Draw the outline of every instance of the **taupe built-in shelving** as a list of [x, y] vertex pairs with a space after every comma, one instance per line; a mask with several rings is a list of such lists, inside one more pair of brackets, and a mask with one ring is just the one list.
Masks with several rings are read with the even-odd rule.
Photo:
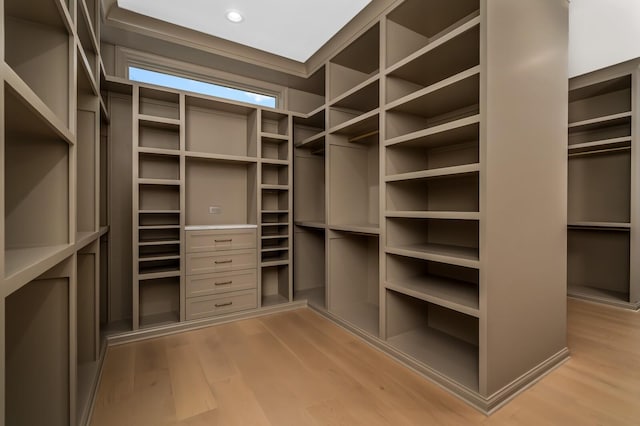
[[100, 71], [98, 2], [93, 0], [63, 1], [59, 0], [3, 1], [2, 63], [0, 67], [3, 131], [0, 138], [3, 155], [1, 179], [3, 214], [0, 225], [3, 237], [0, 246], [0, 279], [4, 290], [0, 313], [4, 319], [0, 342], [2, 348], [0, 378], [3, 400], [0, 406], [0, 417], [8, 424], [76, 425], [86, 422], [91, 398], [97, 382], [100, 353], [100, 286], [106, 284], [102, 272], [107, 258], [100, 241], [108, 239], [108, 218], [103, 216], [108, 200], [100, 196], [101, 187], [108, 177], [102, 155], [105, 146], [101, 138], [101, 114]]
[[640, 223], [637, 192], [640, 187], [638, 167], [640, 156], [637, 131], [639, 121], [640, 93], [638, 82], [640, 75], [640, 61], [634, 60], [574, 78], [570, 81], [569, 100], [568, 152], [569, 160], [568, 187], [568, 295], [632, 309], [640, 309], [640, 267], [632, 260], [638, 257], [640, 242], [636, 230]]

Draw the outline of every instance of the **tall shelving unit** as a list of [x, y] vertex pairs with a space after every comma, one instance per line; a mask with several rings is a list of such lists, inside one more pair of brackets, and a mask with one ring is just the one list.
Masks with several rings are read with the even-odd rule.
[[1, 47], [2, 65], [1, 113], [4, 131], [0, 138], [4, 161], [1, 181], [3, 214], [0, 224], [2, 235], [0, 265], [3, 294], [0, 310], [3, 320], [0, 335], [0, 377], [3, 386], [0, 416], [8, 424], [46, 424], [75, 425], [86, 421], [91, 396], [95, 390], [100, 357], [101, 337], [99, 328], [101, 259], [100, 238], [108, 238], [108, 220], [101, 221], [101, 161], [100, 136], [101, 120], [109, 120], [100, 91], [102, 64], [98, 48], [100, 25], [98, 0], [79, 0], [75, 1], [43, 0], [23, 1], [9, 0], [3, 2], [2, 13], [3, 27]]
[[640, 240], [635, 231], [640, 224], [637, 192], [640, 187], [638, 166], [640, 155], [637, 149], [640, 99], [638, 85], [640, 61], [634, 60], [575, 78], [570, 81], [568, 143], [569, 166], [568, 179], [568, 295], [632, 309], [640, 309], [640, 267], [632, 260], [637, 258]]

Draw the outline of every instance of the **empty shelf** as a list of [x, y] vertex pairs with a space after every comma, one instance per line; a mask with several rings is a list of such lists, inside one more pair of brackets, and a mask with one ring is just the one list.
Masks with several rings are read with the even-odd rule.
[[574, 228], [600, 228], [608, 230], [614, 230], [618, 229], [624, 231], [628, 231], [632, 228], [630, 223], [613, 222], [597, 222], [581, 221], [579, 222], [569, 222], [567, 227]]
[[433, 147], [445, 145], [462, 141], [475, 140], [479, 139], [479, 129], [480, 115], [475, 115], [428, 128], [389, 139], [385, 143], [386, 146], [396, 145], [401, 143], [423, 148]]
[[627, 147], [631, 147], [631, 137], [621, 137], [589, 142], [584, 143], [570, 144], [568, 148], [569, 154], [595, 151], [599, 151], [607, 149], [613, 149]]
[[331, 133], [345, 135], [351, 137], [362, 135], [379, 129], [379, 110], [377, 107], [376, 109], [332, 128], [328, 131]]
[[410, 180], [426, 179], [443, 177], [454, 176], [462, 176], [474, 173], [478, 173], [480, 170], [480, 166], [479, 162], [474, 164], [470, 164], [422, 171], [392, 175], [385, 178], [387, 182], [403, 181]]
[[5, 253], [5, 277], [9, 278], [30, 268], [37, 267], [38, 263], [43, 263], [50, 259], [58, 256], [65, 252], [71, 246], [67, 244], [36, 247], [28, 248], [15, 248], [17, 249], [6, 248]]
[[480, 220], [480, 212], [468, 212], [446, 211], [386, 211], [385, 216], [389, 218], [404, 218], [427, 219], [439, 219], [462, 220]]
[[479, 268], [479, 250], [476, 248], [463, 247], [447, 245], [425, 243], [427, 244], [418, 244], [395, 247], [387, 247], [386, 252], [389, 253], [428, 260], [455, 265], [473, 268]]
[[604, 127], [608, 127], [623, 124], [631, 120], [632, 112], [624, 112], [622, 113], [615, 114], [582, 121], [569, 124], [569, 132], [571, 133], [581, 131], [595, 130]]
[[164, 129], [178, 129], [180, 126], [180, 119], [175, 119], [167, 118], [163, 117], [140, 114], [139, 119], [140, 124], [149, 127], [154, 127]]
[[326, 229], [326, 224], [322, 222], [306, 221], [296, 221], [295, 224], [297, 226], [309, 228], [320, 229]]
[[364, 224], [335, 224], [329, 225], [330, 229], [338, 231], [350, 232], [364, 234], [378, 235], [380, 232], [380, 228], [378, 224], [362, 223]]

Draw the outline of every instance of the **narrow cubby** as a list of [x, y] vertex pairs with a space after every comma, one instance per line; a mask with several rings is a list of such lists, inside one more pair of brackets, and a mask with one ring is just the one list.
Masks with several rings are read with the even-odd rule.
[[263, 223], [262, 226], [261, 238], [276, 237], [284, 237], [288, 236], [289, 231], [289, 227], [287, 223]]
[[457, 175], [442, 177], [410, 179], [386, 182], [386, 212], [479, 212], [479, 174], [475, 172], [470, 172], [462, 175]]
[[152, 211], [147, 210], [139, 212], [139, 219], [138, 223], [140, 227], [169, 226], [173, 225], [178, 227], [180, 224], [180, 212], [177, 210], [154, 210]]
[[479, 317], [479, 270], [475, 269], [398, 255], [387, 254], [385, 258], [386, 264], [386, 270], [385, 287], [394, 291], [460, 312], [473, 316]]
[[569, 229], [567, 238], [568, 256], [568, 274], [567, 282], [569, 295], [586, 297], [602, 301], [630, 303], [630, 230], [576, 229]]
[[407, 0], [387, 15], [386, 26], [386, 65], [391, 66], [420, 50], [437, 42], [462, 25], [479, 15], [480, 9], [480, 0], [464, 0], [453, 3], [446, 3], [436, 0]]
[[568, 224], [598, 222], [628, 224], [630, 220], [631, 210], [631, 152], [629, 148], [598, 153], [583, 153], [570, 156], [568, 170]]
[[[412, 94], [420, 95], [425, 92], [434, 91], [441, 86], [448, 86], [470, 73], [477, 73], [480, 62], [480, 30], [479, 19], [474, 19], [461, 26], [458, 30], [452, 32], [416, 57], [409, 60], [400, 62], [388, 69], [387, 76], [387, 87], [386, 102], [393, 102]], [[455, 87], [461, 87], [456, 83], [454, 88], [447, 89], [448, 93], [456, 94]]]
[[78, 60], [83, 61], [82, 55], [86, 59], [93, 79], [97, 80], [99, 75], [100, 59], [100, 55], [98, 43], [93, 32], [93, 24], [90, 17], [85, 13], [85, 9], [81, 0], [77, 0], [76, 27], [81, 50], [82, 53]]
[[5, 360], [4, 401], [5, 410], [4, 421], [12, 425], [70, 425], [70, 359], [72, 359], [70, 351], [70, 278], [72, 271], [60, 269], [68, 269], [68, 265], [61, 264], [7, 296], [5, 300], [4, 329], [5, 336], [4, 349]]
[[262, 287], [261, 296], [261, 306], [264, 307], [276, 305], [289, 302], [290, 289], [289, 280], [289, 264], [279, 265], [264, 267], [261, 270], [261, 283]]
[[453, 78], [445, 84], [422, 91], [414, 95], [406, 97], [389, 105], [386, 116], [386, 138], [390, 139], [431, 128], [479, 114], [480, 88], [480, 82], [479, 69], [475, 69], [471, 72], [465, 72]]
[[323, 224], [326, 223], [325, 213], [326, 207], [325, 199], [326, 195], [325, 172], [325, 163], [324, 148], [321, 153], [316, 153], [312, 150], [307, 148], [296, 148], [294, 160], [294, 176], [293, 199], [294, 205], [293, 212], [295, 222], [311, 222]]
[[138, 146], [142, 148], [147, 148], [151, 150], [167, 150], [176, 151], [180, 149], [180, 126], [176, 123], [170, 124], [153, 121], [150, 120], [140, 119], [139, 123], [138, 140]]
[[329, 231], [328, 248], [329, 260], [328, 258], [329, 289], [328, 310], [340, 318], [374, 336], [379, 336], [379, 244], [378, 237], [345, 232]]
[[178, 259], [180, 256], [180, 248], [179, 243], [173, 242], [167, 242], [160, 244], [139, 246], [139, 257], [140, 261], [148, 261], [165, 260]]
[[186, 199], [186, 225], [219, 225], [242, 224], [256, 224], [257, 176], [257, 166], [254, 162], [249, 164], [194, 158], [187, 158], [186, 163], [185, 193]]
[[347, 47], [331, 59], [328, 65], [329, 75], [329, 100], [331, 101], [366, 81], [379, 72], [379, 24], [376, 24], [365, 32]]
[[326, 259], [325, 238], [325, 230], [300, 227], [296, 226], [294, 232], [294, 258], [295, 260], [293, 272], [293, 298], [295, 301], [302, 300], [307, 300], [308, 304], [317, 308], [326, 309], [326, 282], [325, 263]]
[[330, 106], [329, 113], [329, 129], [343, 124], [374, 110], [379, 107], [379, 80], [375, 79], [366, 85], [344, 95], [333, 101]]
[[345, 225], [366, 228], [379, 228], [379, 149], [378, 134], [351, 144], [346, 137], [331, 135], [329, 142], [328, 160], [330, 165], [329, 172], [329, 225]]
[[289, 249], [289, 239], [288, 235], [271, 235], [269, 236], [265, 236], [261, 237], [261, 246], [262, 250], [273, 249]]
[[180, 179], [180, 160], [179, 156], [155, 154], [140, 152], [138, 155], [138, 176], [142, 179], [178, 180]]
[[287, 226], [289, 222], [289, 215], [287, 210], [278, 210], [274, 211], [261, 211], [261, 219], [262, 227], [278, 227]]
[[261, 159], [284, 161], [289, 161], [289, 151], [288, 138], [280, 138], [262, 135], [261, 140]]
[[323, 138], [325, 129], [325, 118], [326, 110], [322, 108], [309, 117], [293, 117], [293, 138], [294, 146], [302, 146], [312, 144]]
[[472, 268], [479, 268], [479, 221], [474, 220], [405, 218], [388, 218], [387, 223], [387, 252], [437, 262]]
[[421, 172], [431, 172], [435, 173], [439, 170], [445, 173], [453, 171], [460, 167], [479, 163], [479, 135], [475, 134], [477, 139], [463, 140], [444, 145], [423, 147], [419, 144], [404, 143], [389, 146], [386, 150], [386, 177], [407, 177], [420, 175]]
[[322, 107], [325, 103], [326, 73], [325, 74], [326, 67], [323, 65], [309, 77], [300, 82], [299, 88], [295, 89], [291, 87], [287, 88], [286, 97], [287, 102], [286, 104], [287, 110], [299, 114], [310, 114]]
[[271, 266], [274, 264], [288, 263], [290, 259], [289, 252], [290, 251], [288, 247], [273, 247], [269, 248], [261, 248], [260, 250], [262, 266], [265, 267]]
[[180, 277], [165, 277], [167, 278], [147, 279], [141, 279], [139, 282], [139, 323], [141, 328], [153, 327], [178, 322], [180, 317]]
[[70, 219], [69, 198], [70, 145], [47, 125], [45, 121], [26, 105], [24, 100], [5, 83], [4, 112], [5, 116], [4, 137], [4, 210], [5, 276], [8, 277], [38, 263], [60, 250], [70, 242], [69, 229]]
[[479, 322], [478, 318], [401, 293], [390, 290], [386, 290], [386, 327], [388, 344], [405, 353], [417, 361], [472, 391], [479, 391]]
[[207, 99], [188, 96], [186, 100], [186, 113], [185, 126], [186, 148], [189, 152], [244, 157], [256, 157], [258, 140], [257, 129], [257, 118], [258, 110], [250, 107]]
[[139, 187], [139, 210], [143, 211], [150, 210], [180, 210], [180, 186], [174, 185], [164, 185], [142, 184]]
[[180, 231], [179, 226], [172, 226], [170, 227], [162, 227], [147, 229], [139, 229], [138, 236], [139, 245], [146, 245], [165, 244], [168, 242], [180, 242]]
[[261, 113], [261, 130], [262, 134], [285, 136], [289, 136], [289, 115], [285, 113], [281, 113], [272, 111], [262, 110]]
[[35, 4], [21, 0], [6, 0], [4, 4], [4, 19], [5, 61], [9, 66], [29, 87], [65, 126], [69, 127], [70, 78], [71, 66], [70, 56], [71, 30], [68, 15], [58, 0], [51, 0]]
[[148, 260], [140, 259], [138, 267], [138, 273], [140, 281], [145, 280], [155, 279], [178, 276], [180, 273], [180, 259], [175, 259], [170, 259], [157, 260], [151, 259]]
[[262, 190], [262, 212], [287, 212], [289, 208], [289, 197], [288, 190], [272, 190]]
[[265, 185], [288, 186], [289, 184], [289, 166], [282, 164], [269, 164], [263, 163], [261, 173], [262, 180], [262, 184]]
[[[150, 121], [155, 120], [162, 123], [173, 124], [177, 124], [175, 120], [180, 120], [180, 97], [179, 93], [165, 90], [160, 90], [144, 87], [139, 87], [139, 114]], [[166, 119], [164, 120], [157, 120], [159, 119]]]

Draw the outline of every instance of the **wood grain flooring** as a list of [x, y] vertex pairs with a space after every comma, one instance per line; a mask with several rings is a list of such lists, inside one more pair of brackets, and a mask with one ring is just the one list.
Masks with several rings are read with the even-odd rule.
[[91, 423], [95, 426], [110, 425], [239, 425], [367, 425], [636, 425], [640, 424], [640, 314], [573, 300], [568, 302], [570, 360], [488, 418], [310, 310], [302, 309], [109, 348]]

